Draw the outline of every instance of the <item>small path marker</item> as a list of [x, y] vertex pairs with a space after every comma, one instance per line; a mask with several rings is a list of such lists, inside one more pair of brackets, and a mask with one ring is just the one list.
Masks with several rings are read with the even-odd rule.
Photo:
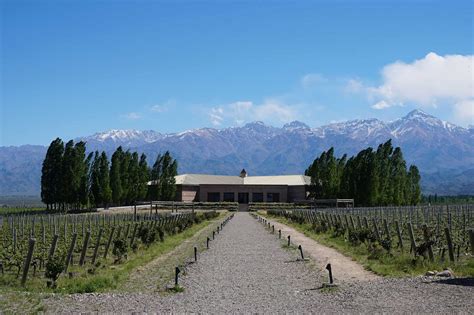
[[332, 285], [334, 284], [333, 280], [332, 269], [331, 264], [327, 264], [326, 269], [328, 270], [329, 274], [329, 284]]
[[175, 287], [178, 287], [178, 283], [179, 273], [181, 272], [178, 266], [177, 268], [176, 266], [175, 271]]
[[209, 249], [209, 245], [210, 239], [211, 238], [207, 237], [207, 249]]
[[281, 229], [277, 232], [279, 232], [279, 239], [281, 239]]
[[288, 248], [290, 245], [290, 238], [291, 240], [290, 235], [288, 235], [287, 239], [288, 237]]
[[195, 262], [197, 262], [197, 248], [198, 247], [194, 246], [194, 254]]
[[298, 247], [299, 251], [300, 249], [301, 258], [304, 262], [304, 256], [303, 252], [302, 247], [300, 244]]

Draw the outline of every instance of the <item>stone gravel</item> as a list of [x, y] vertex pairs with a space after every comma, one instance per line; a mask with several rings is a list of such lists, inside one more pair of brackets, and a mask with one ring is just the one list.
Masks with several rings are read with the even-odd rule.
[[281, 242], [247, 213], [237, 213], [211, 244], [211, 249], [200, 254], [197, 263], [188, 265], [180, 283], [185, 288], [185, 292], [167, 295], [156, 293], [131, 293], [77, 294], [66, 296], [57, 295], [45, 300], [46, 312], [57, 313], [97, 313], [265, 313], [474, 313], [474, 283], [470, 280], [459, 283], [454, 280], [440, 282], [422, 277], [401, 279], [383, 279], [354, 283], [341, 283], [336, 290], [324, 290], [320, 289], [327, 276], [311, 266], [310, 262], [297, 261], [298, 251], [284, 249]]

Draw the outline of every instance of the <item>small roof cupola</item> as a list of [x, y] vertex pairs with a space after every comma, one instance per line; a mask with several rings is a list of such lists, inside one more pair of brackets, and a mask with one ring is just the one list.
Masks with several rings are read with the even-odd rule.
[[247, 173], [245, 169], [241, 169], [243, 170], [240, 172], [240, 177], [243, 178], [247, 177]]

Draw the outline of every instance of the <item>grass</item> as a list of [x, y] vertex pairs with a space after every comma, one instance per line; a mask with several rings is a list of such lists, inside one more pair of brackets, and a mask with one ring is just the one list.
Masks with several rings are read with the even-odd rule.
[[112, 264], [113, 258], [108, 256], [107, 261], [100, 261], [96, 266], [86, 265], [86, 267], [74, 266], [70, 267], [68, 271], [75, 275], [71, 278], [64, 274], [57, 280], [57, 289], [46, 288], [46, 279], [42, 277], [29, 277], [25, 288], [20, 286], [20, 280], [11, 275], [0, 277], [0, 292], [17, 291], [37, 292], [46, 293], [79, 293], [102, 292], [119, 288], [122, 284], [128, 280], [129, 276], [135, 269], [145, 265], [160, 256], [170, 252], [179, 245], [216, 220], [218, 220], [226, 214], [221, 213], [219, 217], [210, 221], [208, 220], [192, 226], [181, 233], [166, 236], [164, 242], [155, 242], [147, 248], [141, 246], [136, 253], [129, 252], [128, 259], [119, 264]]
[[356, 261], [362, 265], [367, 269], [379, 275], [391, 277], [398, 277], [422, 275], [431, 270], [435, 270], [440, 271], [446, 268], [450, 268], [454, 272], [456, 276], [474, 276], [474, 259], [471, 257], [462, 257], [461, 260], [453, 263], [449, 262], [448, 258], [443, 262], [435, 259], [434, 263], [421, 257], [415, 261], [408, 251], [402, 253], [397, 251], [390, 255], [384, 251], [374, 259], [369, 259], [369, 252], [365, 243], [355, 247], [342, 236], [338, 237], [334, 237], [331, 231], [324, 233], [318, 234], [313, 231], [310, 225], [306, 223], [300, 224], [290, 221], [283, 217], [271, 216], [259, 211], [260, 215], [270, 218], [278, 222], [292, 227], [299, 231], [308, 237], [324, 245], [335, 249]]
[[[29, 279], [25, 288], [21, 287], [19, 283], [20, 280], [13, 277], [0, 277], [0, 314], [35, 314], [47, 311], [42, 301], [53, 293], [77, 293], [100, 292], [119, 290], [127, 283], [132, 272], [163, 255], [170, 253], [178, 246], [195, 235], [217, 221], [221, 220], [227, 214], [222, 212], [219, 217], [196, 224], [182, 233], [166, 236], [164, 242], [156, 242], [148, 248], [141, 248], [134, 254], [130, 255], [121, 265], [109, 265], [111, 258], [94, 269], [90, 264], [88, 268], [75, 266], [68, 270], [76, 275], [71, 279], [64, 275], [58, 280], [56, 289], [46, 288], [46, 279], [37, 277]], [[167, 263], [157, 269], [168, 268], [170, 272], [159, 270], [153, 271], [166, 274], [166, 281], [172, 278], [174, 271]], [[183, 259], [183, 253], [172, 253], [173, 264], [176, 260]], [[178, 287], [173, 289], [173, 293], [183, 292], [184, 288]]]

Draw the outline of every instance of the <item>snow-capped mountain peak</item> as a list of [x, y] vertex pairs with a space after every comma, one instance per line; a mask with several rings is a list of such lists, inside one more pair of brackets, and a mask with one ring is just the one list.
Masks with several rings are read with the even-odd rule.
[[284, 125], [283, 124], [283, 129], [290, 131], [299, 130], [306, 130], [310, 129], [310, 127], [304, 123], [299, 121], [293, 121]]

